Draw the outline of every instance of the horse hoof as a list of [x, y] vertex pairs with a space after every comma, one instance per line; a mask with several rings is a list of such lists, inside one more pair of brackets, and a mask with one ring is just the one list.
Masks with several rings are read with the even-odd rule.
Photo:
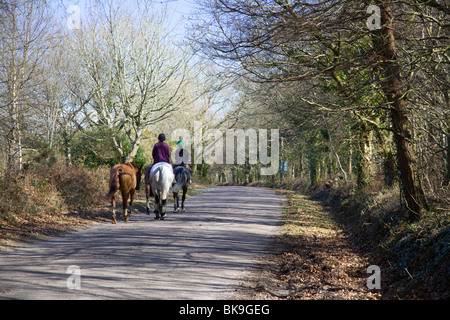
[[160, 220], [164, 220], [166, 216], [166, 214], [162, 214], [164, 215], [161, 215]]
[[185, 208], [182, 208], [182, 212], [185, 212]]
[[116, 224], [117, 222], [115, 217], [113, 217], [112, 220], [112, 224]]
[[129, 217], [127, 216], [126, 215], [123, 219], [124, 222], [128, 222]]

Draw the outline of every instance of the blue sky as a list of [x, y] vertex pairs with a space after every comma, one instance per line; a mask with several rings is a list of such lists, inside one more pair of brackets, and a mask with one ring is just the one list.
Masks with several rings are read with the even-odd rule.
[[[163, 6], [167, 5], [168, 13], [171, 18], [173, 27], [175, 28], [177, 34], [182, 36], [185, 30], [185, 26], [189, 20], [189, 16], [192, 16], [194, 9], [196, 5], [195, 0], [155, 0], [153, 2], [156, 8], [163, 8]], [[65, 16], [70, 15], [64, 11], [74, 5], [79, 7], [80, 11], [80, 16], [83, 20], [86, 0], [54, 0], [55, 8], [61, 12], [61, 16]]]
[[189, 16], [192, 16], [195, 5], [196, 7], [195, 0], [162, 0], [153, 2], [156, 4], [164, 5], [168, 5], [168, 11], [169, 15], [173, 16], [173, 20], [174, 26], [179, 34], [184, 34], [184, 28], [189, 20]]
[[174, 14], [180, 18], [188, 16], [192, 13], [192, 10], [195, 6], [195, 0], [164, 0], [162, 1], [156, 1], [153, 3], [158, 4], [163, 4], [161, 5], [167, 4], [169, 8], [169, 9], [173, 10]]

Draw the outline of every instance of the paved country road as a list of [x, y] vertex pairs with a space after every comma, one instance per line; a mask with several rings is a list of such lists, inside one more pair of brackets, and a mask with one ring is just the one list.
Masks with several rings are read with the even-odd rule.
[[[230, 298], [242, 277], [259, 255], [264, 253], [270, 237], [277, 232], [282, 210], [282, 199], [269, 189], [245, 187], [219, 187], [205, 190], [203, 194], [186, 199], [187, 212], [174, 214], [169, 210], [165, 221], [156, 220], [142, 212], [133, 215], [128, 223], [119, 222], [115, 225], [105, 223], [92, 228], [0, 253], [0, 299], [225, 299]], [[76, 273], [67, 273], [68, 266], [77, 266], [81, 272], [79, 289], [69, 289], [67, 285], [78, 286]]]

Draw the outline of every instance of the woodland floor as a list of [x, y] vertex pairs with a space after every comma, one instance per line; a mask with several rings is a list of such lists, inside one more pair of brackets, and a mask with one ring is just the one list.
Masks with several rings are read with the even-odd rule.
[[268, 253], [260, 259], [246, 279], [242, 281], [241, 286], [236, 293], [234, 299], [282, 299], [323, 300], [372, 300], [381, 298], [381, 294], [376, 290], [370, 291], [366, 285], [366, 281], [370, 274], [365, 273], [370, 264], [368, 257], [362, 256], [332, 218], [332, 214], [317, 201], [312, 200], [307, 196], [284, 190], [280, 194], [286, 197], [288, 202], [284, 214], [280, 234], [275, 237]]

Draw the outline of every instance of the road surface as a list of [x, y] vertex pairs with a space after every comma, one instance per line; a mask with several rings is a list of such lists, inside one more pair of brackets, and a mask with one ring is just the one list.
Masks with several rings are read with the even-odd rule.
[[165, 221], [156, 220], [142, 212], [132, 215], [128, 223], [120, 222], [116, 225], [105, 223], [92, 228], [0, 253], [0, 299], [225, 299], [230, 298], [239, 282], [258, 256], [264, 253], [270, 237], [277, 232], [282, 210], [282, 199], [271, 190], [247, 187], [217, 187], [186, 199], [186, 213], [173, 213], [169, 210]]

